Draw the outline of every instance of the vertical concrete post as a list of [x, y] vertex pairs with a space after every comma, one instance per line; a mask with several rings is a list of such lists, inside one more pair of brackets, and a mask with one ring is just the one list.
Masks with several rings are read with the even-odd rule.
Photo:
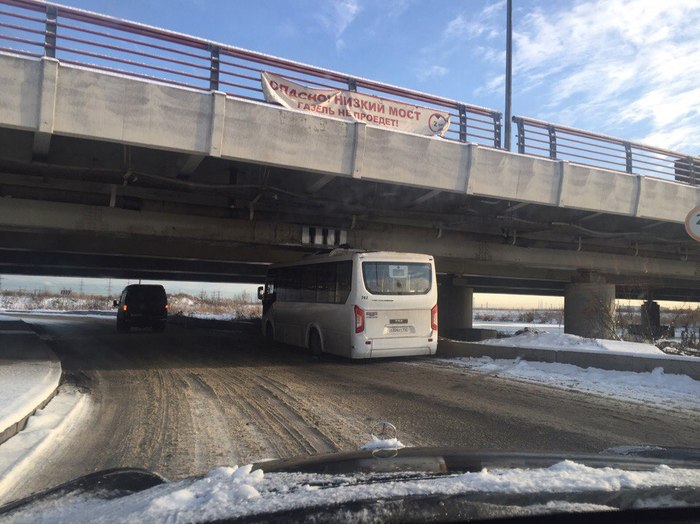
[[606, 339], [615, 338], [615, 324], [614, 320], [615, 304], [615, 285], [607, 284], [602, 276], [588, 272], [581, 272], [572, 283], [567, 285], [565, 289], [565, 296], [564, 329], [565, 333], [591, 338], [601, 338]]
[[472, 328], [473, 313], [473, 289], [463, 285], [459, 285], [452, 279], [447, 279], [439, 285], [438, 298], [438, 323], [440, 332], [448, 336], [456, 331], [464, 330], [468, 330]]
[[54, 128], [56, 103], [57, 88], [59, 71], [59, 61], [54, 58], [43, 57], [41, 61], [42, 66], [41, 73], [41, 80], [38, 104], [37, 125], [33, 143], [33, 157], [41, 159], [47, 159], [49, 152], [51, 139]]

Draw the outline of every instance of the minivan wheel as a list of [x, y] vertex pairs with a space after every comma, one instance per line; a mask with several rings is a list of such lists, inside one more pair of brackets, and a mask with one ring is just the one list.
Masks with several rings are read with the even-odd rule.
[[309, 347], [312, 357], [319, 358], [322, 352], [322, 345], [320, 336], [317, 330], [313, 329], [310, 334], [309, 343]]
[[118, 320], [117, 322], [116, 329], [118, 333], [128, 333], [130, 330], [130, 326], [124, 322]]

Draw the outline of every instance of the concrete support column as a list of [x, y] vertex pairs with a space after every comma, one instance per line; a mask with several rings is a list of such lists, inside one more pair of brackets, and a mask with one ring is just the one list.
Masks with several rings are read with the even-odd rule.
[[607, 284], [602, 276], [588, 272], [581, 272], [572, 283], [567, 285], [565, 289], [565, 310], [564, 315], [565, 333], [591, 338], [601, 338], [606, 339], [615, 338], [614, 310], [615, 306], [615, 285]]
[[467, 330], [472, 328], [473, 312], [473, 289], [465, 286], [456, 284], [453, 279], [447, 279], [439, 285], [438, 298], [438, 322], [440, 333], [448, 334], [452, 331], [457, 330]]

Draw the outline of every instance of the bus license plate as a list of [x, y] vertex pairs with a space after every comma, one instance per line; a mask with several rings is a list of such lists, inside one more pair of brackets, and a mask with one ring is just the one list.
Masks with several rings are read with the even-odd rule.
[[410, 331], [410, 327], [408, 326], [389, 326], [388, 328], [388, 332], [391, 333], [409, 333]]

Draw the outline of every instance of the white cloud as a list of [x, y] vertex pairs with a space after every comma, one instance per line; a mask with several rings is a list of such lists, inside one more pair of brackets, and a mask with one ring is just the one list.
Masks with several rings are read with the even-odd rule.
[[423, 47], [419, 52], [420, 59], [416, 74], [419, 82], [431, 78], [444, 76], [449, 70], [444, 64], [453, 61], [456, 56], [464, 53], [465, 45], [487, 62], [495, 60], [501, 52], [497, 49], [472, 44], [472, 41], [482, 38], [489, 39], [499, 36], [502, 29], [496, 18], [503, 7], [504, 1], [488, 5], [478, 12], [459, 13], [450, 19], [436, 38], [435, 42]]
[[[565, 123], [582, 127], [594, 121], [617, 131], [636, 123], [648, 131], [638, 137], [649, 144], [674, 149], [691, 148], [698, 152], [697, 139], [693, 144], [689, 138], [700, 134], [700, 88], [697, 83], [700, 73], [700, 33], [696, 30], [700, 22], [700, 4], [695, 0], [677, 0], [668, 3], [649, 0], [582, 0], [558, 9], [534, 10], [514, 22], [514, 59], [515, 89], [522, 93], [537, 91], [539, 99], [549, 101], [542, 106], [543, 114], [567, 117]], [[600, 132], [610, 132], [605, 129], [591, 129]]]
[[433, 65], [423, 70], [419, 70], [416, 74], [420, 82], [428, 79], [439, 78], [444, 76], [448, 73], [449, 69], [445, 67], [437, 65]]
[[337, 51], [341, 49], [346, 45], [342, 37], [346, 30], [353, 22], [362, 9], [357, 0], [333, 0], [323, 4], [324, 8], [318, 13], [317, 18], [322, 27], [335, 38], [336, 47]]
[[463, 14], [456, 15], [456, 17], [449, 21], [443, 32], [444, 39], [457, 38], [477, 30], [474, 24], [469, 24]]
[[486, 84], [475, 89], [473, 93], [475, 97], [480, 97], [486, 95], [503, 95], [505, 88], [505, 74], [497, 74], [497, 75], [490, 77]]

